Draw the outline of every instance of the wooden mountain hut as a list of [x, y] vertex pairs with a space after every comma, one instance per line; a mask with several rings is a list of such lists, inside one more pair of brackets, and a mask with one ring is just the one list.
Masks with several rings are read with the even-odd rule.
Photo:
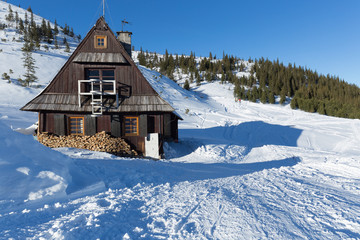
[[[174, 111], [173, 107], [159, 96], [139, 70], [131, 57], [131, 32], [118, 32], [117, 38], [107, 24], [104, 18], [100, 17], [93, 28], [89, 32], [54, 78], [42, 92], [22, 108], [23, 111], [33, 111], [39, 113], [38, 133], [48, 133], [60, 136], [69, 135], [92, 135], [104, 131], [114, 137], [119, 137], [124, 139], [138, 151], [145, 154], [155, 144], [161, 150], [162, 141], [178, 141], [178, 120], [181, 119]], [[154, 143], [149, 145], [148, 141]]]

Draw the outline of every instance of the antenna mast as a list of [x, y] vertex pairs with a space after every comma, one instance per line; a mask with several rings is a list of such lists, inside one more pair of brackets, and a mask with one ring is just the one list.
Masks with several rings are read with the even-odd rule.
[[103, 16], [105, 19], [105, 0], [103, 0]]
[[122, 20], [122, 32], [125, 24], [129, 24], [128, 20], [127, 22], [126, 19]]

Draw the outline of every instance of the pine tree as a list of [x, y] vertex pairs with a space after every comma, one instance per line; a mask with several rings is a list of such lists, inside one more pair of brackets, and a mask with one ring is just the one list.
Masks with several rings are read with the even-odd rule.
[[13, 22], [15, 20], [14, 16], [13, 11], [10, 4], [9, 3], [8, 9], [8, 13], [9, 11], [8, 15], [6, 15], [5, 19], [10, 22]]
[[237, 99], [241, 99], [241, 90], [240, 81], [238, 80], [236, 80], [234, 84], [234, 97]]
[[261, 97], [260, 99], [261, 103], [264, 103], [264, 105], [267, 101], [267, 92], [264, 90], [262, 90]]
[[44, 39], [46, 37], [47, 31], [47, 27], [45, 19], [42, 19], [41, 30], [41, 35]]
[[59, 49], [58, 40], [57, 42], [57, 37], [54, 37], [54, 43], [55, 49]]
[[69, 35], [70, 37], [74, 37], [74, 34], [75, 36], [72, 26], [71, 29], [69, 33]]
[[270, 104], [274, 104], [275, 102], [275, 97], [273, 92], [271, 91], [269, 91], [268, 94], [268, 99]]
[[48, 20], [47, 24], [46, 35], [47, 41], [50, 45], [52, 42], [53, 36], [52, 29], [50, 25], [50, 23]]
[[2, 74], [2, 79], [5, 80], [9, 81], [7, 82], [10, 83], [11, 83], [11, 79], [9, 75], [5, 72]]
[[158, 57], [156, 53], [156, 51], [153, 58], [153, 65], [156, 66], [158, 65]]
[[59, 32], [57, 21], [55, 18], [55, 25], [53, 31], [54, 29], [54, 35], [56, 36]]
[[24, 23], [26, 27], [28, 24], [29, 24], [27, 12], [25, 12], [25, 18]]
[[69, 27], [65, 22], [65, 26], [62, 30], [65, 35], [68, 35], [69, 33]]
[[195, 72], [196, 84], [198, 86], [200, 86], [202, 79], [200, 74], [199, 71], [196, 70]]
[[284, 87], [282, 91], [281, 90], [280, 99], [280, 104], [284, 104], [286, 100], [286, 94], [285, 93], [286, 91]]
[[257, 98], [258, 100], [259, 98], [258, 88], [255, 86], [254, 86], [251, 91], [251, 96], [253, 96], [249, 99], [253, 102], [256, 102]]
[[23, 33], [25, 29], [24, 26], [23, 20], [20, 18], [19, 23], [19, 29], [20, 33]]
[[15, 15], [16, 29], [20, 28], [19, 27], [19, 21], [20, 19], [17, 11], [16, 10]]
[[183, 88], [187, 90], [190, 90], [189, 80], [188, 82], [187, 78], [184, 84]]
[[296, 96], [294, 96], [290, 103], [290, 107], [293, 109], [297, 109], [298, 107], [298, 100]]
[[226, 81], [226, 74], [224, 73], [222, 73], [221, 78], [221, 84], [225, 83]]
[[190, 79], [189, 79], [192, 84], [194, 80], [194, 74], [192, 73], [190, 73]]
[[35, 68], [36, 68], [35, 64], [35, 60], [32, 56], [32, 52], [30, 51], [23, 51], [23, 57], [22, 59], [24, 60], [23, 65], [26, 71], [24, 75], [23, 85], [29, 87], [35, 82], [37, 81], [37, 78], [35, 74], [36, 73]]
[[31, 28], [36, 28], [36, 24], [34, 20], [34, 16], [32, 11], [31, 14], [31, 18], [30, 22]]
[[140, 65], [145, 66], [147, 65], [146, 58], [143, 52], [141, 50], [138, 55], [138, 60]]
[[30, 38], [29, 39], [29, 35], [27, 31], [24, 34], [24, 44], [22, 48], [20, 49], [24, 52], [28, 52], [28, 51], [30, 52], [34, 50], [34, 44]]
[[66, 41], [66, 45], [65, 52], [70, 52], [70, 48], [68, 43]]

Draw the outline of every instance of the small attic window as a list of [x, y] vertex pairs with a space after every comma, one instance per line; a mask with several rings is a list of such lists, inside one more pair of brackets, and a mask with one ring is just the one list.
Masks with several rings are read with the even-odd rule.
[[107, 36], [100, 35], [96, 35], [98, 36], [95, 36], [95, 48], [102, 49], [107, 48]]

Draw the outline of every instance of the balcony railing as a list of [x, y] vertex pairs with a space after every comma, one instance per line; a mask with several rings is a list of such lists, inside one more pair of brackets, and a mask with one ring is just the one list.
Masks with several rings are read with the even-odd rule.
[[92, 116], [102, 115], [104, 107], [104, 100], [109, 96], [116, 96], [116, 109], [119, 105], [118, 95], [116, 89], [116, 80], [107, 80], [91, 79], [89, 80], [78, 80], [78, 97], [79, 107], [83, 106], [82, 105], [81, 100], [81, 96], [91, 96]]

